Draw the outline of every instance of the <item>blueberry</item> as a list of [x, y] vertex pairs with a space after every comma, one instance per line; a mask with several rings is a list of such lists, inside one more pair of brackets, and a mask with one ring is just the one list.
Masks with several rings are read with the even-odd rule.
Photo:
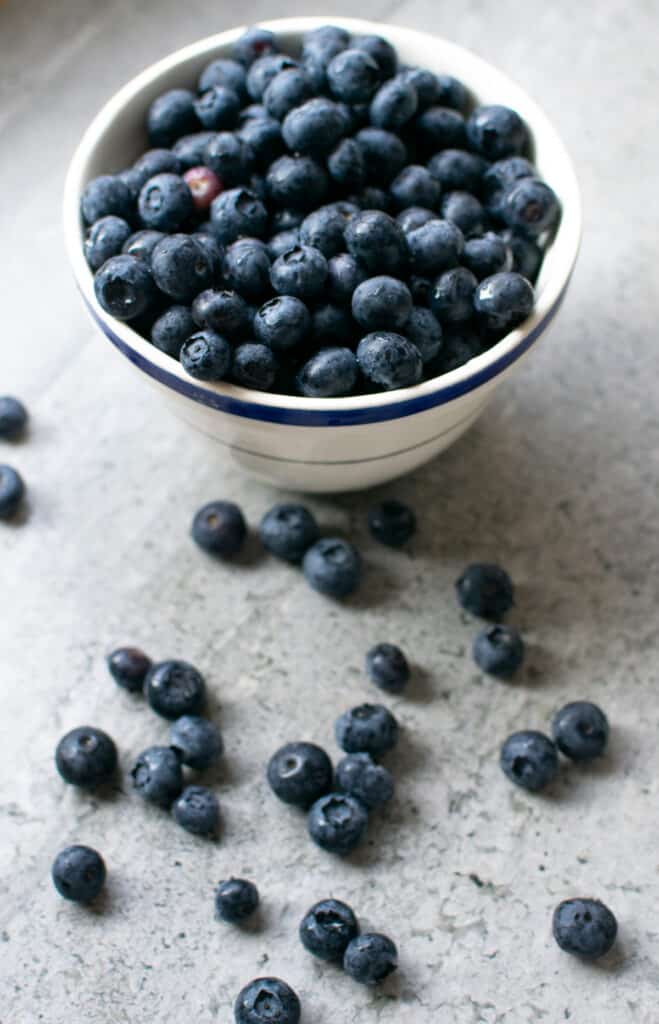
[[348, 310], [340, 306], [329, 303], [323, 303], [315, 308], [312, 313], [312, 336], [314, 345], [323, 347], [326, 351], [328, 347], [343, 346], [351, 342], [354, 332], [354, 323]]
[[365, 183], [367, 177], [365, 161], [362, 148], [357, 140], [353, 138], [343, 138], [328, 156], [327, 163], [328, 171], [334, 182], [343, 187], [360, 189]]
[[15, 398], [10, 396], [0, 396], [0, 439], [5, 440], [15, 440], [21, 436], [24, 432], [28, 421], [28, 414], [26, 409], [22, 402]]
[[444, 149], [459, 149], [463, 147], [465, 142], [465, 121], [461, 113], [448, 107], [440, 106], [432, 106], [417, 116], [414, 122], [415, 137], [421, 150], [429, 155]]
[[407, 162], [407, 149], [401, 139], [395, 134], [384, 129], [376, 127], [367, 127], [360, 130], [355, 137], [361, 149], [365, 167], [367, 181], [378, 184], [387, 185], [403, 168]]
[[466, 267], [456, 267], [441, 274], [435, 283], [431, 297], [431, 310], [442, 323], [459, 323], [469, 320], [473, 313], [473, 303], [475, 290], [478, 285], [476, 277]]
[[284, 70], [292, 70], [299, 67], [298, 63], [288, 56], [281, 54], [271, 54], [259, 59], [249, 69], [246, 82], [248, 93], [253, 100], [260, 103], [263, 99], [266, 90], [271, 82]]
[[200, 213], [204, 213], [209, 209], [212, 202], [222, 191], [222, 184], [213, 170], [204, 166], [191, 167], [183, 173], [183, 180], [189, 188], [195, 210]]
[[83, 190], [80, 203], [81, 213], [86, 224], [90, 225], [102, 218], [111, 215], [119, 217], [130, 222], [134, 214], [134, 203], [130, 189], [118, 176], [110, 175], [103, 175], [91, 180]]
[[414, 306], [405, 328], [405, 336], [418, 349], [423, 363], [425, 364], [436, 358], [441, 349], [442, 343], [442, 328], [437, 318], [431, 310], [421, 306]]
[[465, 364], [483, 351], [481, 340], [479, 335], [469, 323], [464, 323], [457, 325], [447, 325], [443, 330], [443, 341], [438, 357], [427, 365], [427, 370], [431, 376], [449, 372]]
[[308, 583], [316, 590], [330, 597], [342, 598], [356, 590], [360, 583], [362, 574], [362, 560], [357, 550], [348, 542], [339, 538], [327, 537], [319, 540], [307, 550], [303, 560], [303, 573]]
[[195, 110], [195, 95], [187, 89], [172, 89], [158, 96], [150, 105], [147, 116], [147, 129], [151, 146], [168, 147], [183, 135], [193, 132], [200, 126]]
[[437, 220], [437, 213], [430, 209], [418, 206], [409, 206], [401, 211], [396, 217], [396, 221], [400, 226], [406, 235], [432, 220]]
[[329, 898], [316, 903], [307, 912], [299, 925], [299, 937], [305, 949], [320, 959], [332, 962], [341, 962], [347, 945], [359, 932], [358, 922], [352, 909], [342, 901]]
[[398, 131], [415, 115], [418, 105], [418, 97], [413, 84], [400, 75], [387, 80], [377, 91], [370, 104], [370, 122], [377, 127], [393, 131]]
[[501, 625], [493, 625], [488, 627], [476, 636], [473, 646], [473, 654], [476, 664], [485, 672], [499, 678], [506, 679], [512, 677], [522, 664], [525, 650], [522, 638], [518, 630], [513, 627]]
[[186, 714], [176, 719], [170, 729], [170, 744], [179, 757], [182, 763], [197, 771], [205, 771], [221, 757], [224, 747], [223, 741], [219, 730], [216, 725], [209, 720], [196, 715]]
[[122, 247], [131, 234], [131, 229], [127, 221], [113, 215], [108, 215], [95, 222], [88, 230], [84, 243], [84, 250], [88, 264], [92, 270], [96, 270], [109, 258], [116, 255], [122, 251]]
[[181, 349], [186, 340], [195, 332], [196, 328], [189, 307], [181, 305], [172, 305], [162, 313], [154, 323], [151, 329], [151, 342], [157, 348], [176, 359], [180, 358]]
[[19, 473], [8, 465], [0, 464], [0, 520], [9, 520], [16, 514], [25, 494], [25, 484]]
[[344, 239], [344, 231], [348, 220], [334, 205], [321, 207], [307, 215], [299, 228], [301, 243], [318, 249], [328, 259], [340, 253], [345, 248]]
[[107, 662], [110, 673], [117, 684], [130, 692], [141, 692], [146, 675], [151, 666], [151, 661], [145, 653], [138, 648], [130, 647], [123, 647], [115, 650], [108, 656]]
[[467, 611], [484, 619], [500, 620], [514, 604], [514, 591], [512, 581], [507, 573], [497, 565], [485, 563], [475, 563], [467, 567], [456, 582], [455, 587], [459, 603]]
[[347, 247], [351, 255], [371, 274], [395, 274], [404, 268], [408, 253], [406, 237], [399, 225], [387, 214], [381, 211], [373, 210], [363, 212], [352, 218], [346, 226], [345, 237]]
[[300, 1017], [300, 1002], [295, 992], [284, 982], [279, 979], [269, 977], [254, 980], [242, 989], [234, 1003], [234, 1015], [236, 1024], [298, 1024]]
[[144, 229], [130, 235], [126, 240], [122, 248], [123, 253], [143, 260], [150, 267], [152, 254], [155, 247], [165, 236], [162, 232], [149, 229]]
[[274, 234], [299, 228], [305, 216], [304, 212], [296, 209], [277, 209], [272, 212], [271, 217], [271, 230]]
[[329, 63], [333, 57], [347, 47], [350, 42], [350, 34], [341, 27], [329, 24], [307, 31], [303, 38], [302, 52], [304, 56], [314, 55], [325, 63]]
[[138, 208], [141, 220], [145, 227], [165, 232], [175, 232], [187, 222], [193, 213], [194, 205], [190, 189], [181, 176], [169, 173], [161, 173], [148, 180], [139, 193]]
[[305, 506], [293, 504], [276, 504], [263, 516], [259, 528], [259, 533], [262, 544], [271, 553], [282, 559], [294, 563], [300, 562], [306, 551], [319, 538], [319, 529], [314, 517]]
[[232, 350], [228, 341], [212, 329], [207, 328], [198, 331], [191, 335], [183, 345], [180, 352], [180, 360], [181, 364], [188, 374], [197, 379], [207, 381], [221, 381], [227, 377], [232, 361]]
[[479, 280], [497, 273], [508, 270], [512, 261], [510, 251], [504, 240], [498, 235], [490, 232], [479, 238], [473, 238], [466, 241], [462, 256], [462, 262], [475, 276]]
[[263, 94], [263, 103], [270, 115], [279, 120], [283, 120], [290, 111], [300, 105], [313, 96], [313, 90], [308, 76], [302, 68], [290, 68], [280, 72], [270, 81]]
[[369, 810], [376, 809], [390, 800], [394, 793], [394, 781], [390, 772], [382, 766], [375, 763], [368, 753], [356, 753], [347, 755], [339, 761], [336, 771], [336, 783], [339, 790], [355, 798]]
[[221, 920], [231, 923], [241, 923], [254, 914], [259, 904], [259, 894], [256, 885], [249, 880], [237, 878], [230, 878], [219, 883], [215, 892], [215, 901], [216, 913]]
[[265, 55], [278, 52], [279, 48], [274, 33], [268, 30], [257, 27], [250, 27], [232, 44], [232, 58], [245, 66], [250, 66], [255, 60]]
[[266, 234], [268, 219], [267, 211], [263, 203], [251, 190], [244, 188], [235, 188], [220, 194], [211, 205], [211, 220], [214, 234], [221, 243], [229, 244], [241, 236], [262, 237]]
[[270, 786], [277, 797], [285, 803], [306, 808], [332, 789], [333, 771], [331, 761], [323, 749], [311, 743], [303, 742], [292, 742], [283, 746], [270, 758], [267, 768], [267, 778]]
[[351, 394], [357, 382], [358, 374], [357, 362], [352, 351], [344, 347], [326, 347], [319, 350], [312, 355], [299, 371], [296, 380], [298, 392], [306, 397], [316, 398], [341, 397]]
[[398, 723], [389, 710], [383, 706], [366, 703], [344, 712], [335, 722], [335, 733], [338, 744], [347, 753], [356, 753], [365, 752], [377, 758], [393, 748], [398, 741]]
[[328, 273], [326, 285], [327, 294], [330, 301], [339, 305], [347, 306], [351, 304], [352, 295], [357, 286], [366, 278], [366, 273], [352, 256], [347, 253], [340, 253], [328, 261]]
[[501, 232], [501, 237], [512, 254], [512, 270], [520, 274], [531, 282], [535, 282], [538, 273], [542, 262], [542, 250], [532, 241], [525, 238], [510, 229]]
[[260, 343], [247, 342], [237, 347], [234, 352], [231, 367], [231, 377], [236, 384], [248, 388], [261, 391], [271, 391], [277, 377], [278, 365], [271, 349]]
[[185, 715], [195, 715], [203, 709], [206, 699], [206, 687], [203, 677], [195, 667], [184, 661], [174, 659], [154, 664], [147, 674], [144, 685], [145, 696], [151, 708], [163, 717], [172, 720]]
[[247, 526], [242, 512], [236, 504], [226, 501], [215, 501], [205, 505], [195, 514], [191, 530], [193, 538], [198, 545], [208, 552], [224, 557], [233, 557], [241, 550], [247, 535]]
[[464, 239], [462, 233], [451, 221], [431, 220], [406, 234], [410, 267], [415, 274], [433, 276], [457, 265], [464, 246]]
[[100, 893], [104, 885], [106, 877], [106, 867], [100, 854], [92, 848], [82, 845], [72, 845], [62, 850], [56, 857], [52, 867], [52, 880], [59, 894], [65, 899], [86, 904], [92, 902]]
[[339, 793], [330, 793], [317, 800], [312, 806], [309, 812], [307, 822], [309, 834], [315, 843], [328, 852], [340, 855], [347, 855], [362, 841], [368, 822], [368, 812], [362, 804], [350, 795]]
[[381, 75], [379, 65], [366, 51], [350, 48], [342, 51], [332, 58], [327, 67], [327, 82], [332, 95], [337, 99], [349, 104], [367, 104], [380, 83]]
[[396, 500], [387, 500], [375, 505], [369, 510], [368, 519], [369, 530], [375, 539], [388, 546], [395, 547], [401, 547], [416, 533], [416, 516], [410, 507]]
[[328, 187], [328, 178], [323, 168], [311, 157], [299, 155], [286, 155], [273, 162], [266, 175], [266, 183], [270, 199], [277, 205], [307, 211], [319, 206], [325, 197]]
[[566, 705], [555, 714], [552, 723], [552, 736], [560, 752], [575, 761], [589, 761], [602, 755], [608, 742], [609, 728], [607, 717], [597, 705], [584, 701], [577, 701]]
[[94, 288], [97, 299], [104, 310], [120, 320], [132, 320], [148, 310], [156, 297], [156, 290], [151, 272], [143, 261], [133, 256], [122, 254], [109, 258], [97, 272], [94, 279]]
[[225, 253], [222, 265], [222, 275], [226, 284], [250, 301], [263, 301], [270, 293], [270, 261], [267, 250], [258, 240], [242, 238], [230, 245]]
[[172, 815], [177, 824], [192, 834], [206, 837], [215, 835], [219, 826], [220, 814], [219, 804], [216, 795], [207, 787], [196, 785], [188, 785], [172, 806]]
[[202, 94], [194, 103], [194, 109], [200, 123], [205, 129], [218, 131], [232, 128], [236, 123], [240, 107], [240, 99], [237, 93], [229, 87], [221, 85], [214, 85]]
[[241, 102], [245, 102], [247, 98], [246, 87], [246, 73], [245, 68], [242, 64], [235, 60], [223, 58], [217, 58], [209, 63], [201, 73], [198, 83], [198, 92], [202, 94], [215, 86], [223, 86], [231, 89], [238, 94]]
[[443, 74], [436, 76], [437, 102], [443, 106], [450, 107], [463, 113], [468, 109], [470, 102], [470, 98], [469, 93], [466, 87], [461, 81], [450, 75]]
[[514, 272], [502, 272], [490, 276], [479, 283], [474, 295], [474, 308], [484, 326], [493, 330], [502, 331], [510, 330], [529, 316], [533, 309], [534, 301], [533, 287], [527, 279]]
[[261, 118], [248, 120], [240, 129], [239, 136], [243, 143], [247, 146], [253, 157], [255, 165], [261, 169], [266, 169], [274, 160], [280, 156], [284, 148], [279, 121], [267, 116]]
[[[310, 331], [311, 321], [307, 306], [299, 299], [292, 295], [283, 295], [268, 301], [258, 310], [254, 319], [254, 331], [259, 341], [268, 346], [276, 353], [299, 347], [306, 339]], [[274, 266], [278, 264], [280, 259], [284, 259], [285, 254], [276, 260]], [[286, 251], [298, 253], [299, 249]]]
[[294, 228], [288, 230], [282, 231], [274, 235], [269, 239], [268, 246], [268, 253], [273, 261], [285, 252], [291, 249], [298, 247], [300, 243], [299, 228]]
[[396, 946], [387, 936], [377, 933], [363, 933], [352, 940], [346, 949], [343, 961], [344, 970], [356, 981], [363, 984], [372, 985], [382, 981], [397, 969], [398, 963], [398, 956]]
[[356, 321], [369, 332], [390, 327], [395, 330], [403, 329], [409, 318], [412, 308], [412, 298], [408, 288], [403, 282], [390, 276], [383, 275], [367, 279], [356, 288], [352, 298], [352, 314]]
[[452, 191], [443, 196], [440, 206], [442, 217], [458, 226], [465, 237], [483, 234], [485, 220], [485, 211], [477, 198], [468, 192], [462, 191]]
[[203, 164], [211, 168], [225, 188], [231, 188], [245, 183], [249, 176], [253, 157], [251, 149], [247, 145], [241, 135], [226, 131], [212, 134], [204, 150]]
[[502, 200], [507, 190], [522, 179], [536, 176], [536, 170], [531, 162], [522, 156], [511, 156], [492, 163], [483, 174], [482, 183], [483, 196], [490, 210], [495, 213], [501, 213]]
[[327, 276], [327, 261], [319, 250], [307, 245], [301, 245], [286, 252], [276, 259], [271, 268], [270, 275], [272, 285], [275, 291], [281, 295], [289, 295], [306, 301], [316, 299], [322, 294]]
[[409, 165], [400, 172], [390, 185], [390, 189], [396, 209], [404, 209], [408, 207], [423, 207], [427, 209], [432, 209], [437, 205], [440, 195], [441, 187], [438, 181], [425, 167], [418, 165]]
[[353, 36], [350, 46], [370, 55], [379, 67], [382, 78], [390, 78], [396, 73], [398, 62], [397, 54], [393, 46], [385, 39], [379, 35], [369, 34]]
[[559, 767], [558, 756], [554, 743], [542, 733], [530, 730], [515, 733], [508, 737], [501, 749], [500, 760], [501, 768], [508, 778], [517, 785], [531, 791], [540, 791], [557, 777]]
[[131, 771], [134, 788], [144, 800], [168, 809], [183, 790], [183, 775], [179, 757], [170, 747], [154, 746], [143, 751], [137, 759]]
[[190, 134], [182, 137], [173, 144], [172, 151], [180, 162], [183, 171], [206, 164], [206, 149], [211, 140], [215, 138], [216, 132], [204, 131]]
[[500, 105], [477, 106], [467, 120], [466, 130], [468, 143], [473, 150], [489, 160], [496, 161], [508, 156], [522, 154], [529, 146], [529, 136], [527, 127], [518, 114], [510, 108]]
[[[407, 282], [416, 308], [421, 307], [428, 307], [433, 287], [433, 283], [429, 278], [416, 274], [410, 274]], [[413, 338], [410, 334], [410, 339], [420, 348], [418, 338]]]
[[462, 191], [475, 194], [479, 193], [483, 176], [487, 168], [487, 163], [482, 157], [465, 150], [449, 148], [441, 151], [432, 156], [427, 165], [430, 173], [438, 180], [445, 191]]
[[552, 932], [557, 943], [563, 951], [588, 960], [593, 960], [605, 955], [612, 947], [616, 939], [618, 927], [615, 916], [606, 905], [599, 901], [592, 899], [574, 898], [561, 902], [554, 912], [552, 922]]
[[403, 69], [398, 76], [411, 85], [415, 89], [417, 96], [417, 106], [419, 111], [425, 110], [429, 107], [437, 104], [438, 100], [438, 93], [437, 76], [429, 70], [417, 67], [411, 67]]
[[192, 306], [192, 317], [199, 326], [233, 337], [244, 334], [248, 330], [249, 322], [247, 304], [243, 298], [234, 291], [229, 289], [218, 290], [208, 289], [197, 295]]
[[402, 335], [393, 332], [377, 331], [368, 334], [359, 341], [356, 354], [361, 371], [368, 380], [386, 390], [408, 387], [418, 383], [422, 375], [422, 360], [418, 349]]
[[57, 745], [55, 756], [56, 768], [66, 783], [82, 787], [94, 787], [111, 779], [115, 772], [117, 764], [117, 749], [111, 737], [101, 730], [90, 726], [82, 726], [72, 730], [62, 737]]
[[291, 151], [314, 156], [321, 156], [331, 151], [345, 133], [346, 125], [344, 116], [340, 108], [331, 100], [321, 97], [316, 97], [291, 110], [284, 119], [282, 126], [282, 136]]
[[182, 174], [184, 169], [183, 162], [175, 151], [165, 148], [149, 149], [139, 157], [135, 162], [129, 173], [137, 196], [142, 188], [150, 178], [163, 173]]
[[560, 204], [554, 191], [545, 183], [535, 178], [525, 177], [509, 188], [505, 193], [502, 200], [502, 217], [509, 227], [530, 238], [535, 238], [556, 225], [560, 215]]
[[[154, 248], [151, 260], [151, 267], [155, 281], [161, 291], [180, 303], [188, 303], [212, 283], [213, 270], [210, 258], [205, 249], [196, 237], [180, 233], [164, 237]], [[108, 265], [107, 263], [99, 273], [103, 273]], [[117, 257], [116, 259], [128, 259], [131, 257]], [[141, 262], [136, 260], [140, 267], [144, 266]]]
[[374, 186], [366, 186], [359, 191], [350, 195], [348, 198], [360, 209], [365, 211], [372, 210], [379, 210], [385, 212], [390, 211], [392, 205], [390, 192], [382, 188]]
[[410, 669], [406, 658], [403, 652], [398, 646], [388, 643], [379, 643], [369, 650], [366, 656], [366, 670], [369, 677], [378, 687], [386, 692], [397, 694], [404, 690], [410, 678]]

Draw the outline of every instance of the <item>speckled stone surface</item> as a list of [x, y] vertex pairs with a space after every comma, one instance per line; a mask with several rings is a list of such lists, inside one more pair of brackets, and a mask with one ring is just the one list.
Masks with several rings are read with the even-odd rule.
[[[129, 75], [174, 47], [237, 21], [235, 12], [200, 1], [67, 0], [0, 3], [0, 236], [2, 247], [2, 389], [24, 397], [34, 417], [28, 439], [0, 453], [23, 472], [31, 492], [24, 520], [0, 528], [2, 591], [0, 623], [0, 1023], [5, 1024], [229, 1024], [234, 996], [252, 976], [282, 975], [301, 994], [304, 1024], [561, 1024], [657, 1024], [659, 977], [659, 704], [658, 352], [655, 307], [657, 247], [656, 4], [538, 2], [364, 3], [359, 14], [445, 33], [500, 64], [543, 102], [575, 156], [585, 198], [585, 239], [575, 279], [552, 338], [523, 364], [474, 429], [435, 464], [377, 493], [407, 500], [417, 509], [420, 533], [405, 553], [377, 547], [364, 529], [370, 495], [309, 502], [325, 526], [350, 532], [363, 549], [369, 573], [361, 595], [339, 607], [309, 591], [298, 572], [250, 550], [241, 564], [219, 567], [194, 547], [187, 534], [191, 515], [202, 502], [221, 496], [240, 501], [254, 525], [275, 495], [220, 464], [215, 449], [175, 420], [95, 334], [78, 300], [64, 260], [58, 209], [64, 170], [78, 135], [99, 104]], [[275, 801], [263, 781], [264, 763], [286, 739], [312, 739], [337, 754], [331, 729], [337, 713], [377, 694], [362, 671], [365, 650], [380, 639], [400, 643], [417, 666], [408, 696], [388, 701], [403, 725], [400, 747], [388, 760], [399, 784], [395, 802], [373, 820], [366, 846], [343, 862], [312, 847], [300, 815]], [[139, 749], [166, 738], [166, 724], [111, 682], [103, 662], [109, 648], [130, 641], [157, 657], [184, 656], [205, 671], [228, 750], [214, 778], [225, 822], [217, 845], [195, 839], [131, 794], [126, 772]], [[547, 728], [553, 709], [577, 697], [601, 702], [613, 724], [610, 753], [593, 768], [566, 767], [550, 794], [533, 797], [510, 787], [496, 764], [499, 744], [514, 728]], [[497, 558], [519, 586], [514, 621], [530, 646], [526, 667], [516, 683], [505, 685], [478, 674], [468, 652], [477, 626], [455, 606], [451, 584], [466, 561]], [[297, 923], [311, 902], [330, 895], [348, 900], [367, 926], [390, 933], [400, 948], [400, 972], [373, 993], [307, 955], [296, 938]], [[58, 780], [51, 755], [62, 732], [83, 722], [106, 728], [121, 747], [122, 786], [103, 798], [81, 795]], [[554, 904], [574, 894], [601, 897], [619, 917], [620, 942], [601, 965], [585, 966], [560, 953], [549, 933]], [[110, 871], [106, 899], [95, 909], [83, 910], [58, 899], [48, 878], [53, 855], [70, 841], [101, 849]], [[213, 886], [230, 873], [255, 879], [263, 896], [257, 923], [240, 932], [213, 920]], [[270, 1], [241, 5], [242, 20], [309, 11], [294, 2], [283, 9]], [[326, 3], [327, 13], [355, 13], [349, 3]]]

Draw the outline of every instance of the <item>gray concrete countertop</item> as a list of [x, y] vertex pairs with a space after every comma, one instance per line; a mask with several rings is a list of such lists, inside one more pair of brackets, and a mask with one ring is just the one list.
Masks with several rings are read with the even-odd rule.
[[[405, 553], [380, 549], [366, 536], [365, 513], [373, 494], [309, 502], [322, 521], [352, 531], [368, 560], [368, 581], [360, 597], [338, 608], [309, 591], [298, 573], [268, 559], [219, 568], [194, 548], [187, 534], [192, 513], [205, 499], [232, 497], [255, 523], [276, 495], [221, 464], [209, 444], [176, 421], [97, 335], [82, 309], [65, 262], [59, 220], [63, 174], [79, 134], [102, 101], [139, 68], [180, 45], [233, 23], [309, 10], [264, 0], [233, 10], [206, 0], [11, 1], [0, 5], [0, 228], [3, 328], [1, 390], [23, 396], [33, 416], [29, 439], [0, 453], [23, 472], [31, 492], [26, 520], [0, 529], [2, 608], [0, 616], [0, 1021], [4, 1024], [229, 1024], [234, 996], [251, 977], [270, 972], [284, 977], [301, 993], [305, 1024], [540, 1024], [656, 1024], [659, 981], [659, 708], [657, 697], [659, 570], [659, 389], [655, 307], [657, 246], [657, 3], [471, 0], [458, 4], [365, 0], [359, 14], [448, 35], [497, 63], [543, 103], [575, 157], [585, 200], [585, 239], [576, 275], [553, 336], [519, 368], [475, 428], [435, 464], [379, 492], [409, 501], [419, 513], [420, 533]], [[124, 773], [140, 748], [166, 737], [166, 725], [110, 683], [104, 653], [130, 641], [159, 657], [183, 656], [206, 672], [228, 753], [216, 779], [225, 825], [217, 845], [194, 840], [123, 788], [111, 800], [84, 796], [63, 785], [53, 771], [52, 750], [65, 729], [87, 722], [106, 728], [118, 741]], [[325, 744], [335, 756], [332, 722], [344, 708], [377, 695], [362, 673], [365, 649], [382, 638], [402, 644], [419, 667], [408, 697], [390, 701], [403, 726], [403, 740], [391, 763], [399, 781], [396, 802], [374, 822], [365, 847], [343, 863], [325, 855], [307, 841], [303, 820], [272, 798], [263, 781], [263, 763], [281, 741], [305, 737]], [[576, 697], [598, 700], [614, 727], [609, 755], [593, 769], [567, 768], [549, 796], [531, 798], [507, 784], [497, 764], [498, 745], [514, 728], [547, 728], [552, 710]], [[519, 585], [515, 615], [531, 649], [524, 672], [512, 686], [480, 675], [469, 656], [475, 627], [454, 604], [452, 582], [466, 561], [499, 559]], [[330, 894], [348, 899], [367, 925], [390, 933], [400, 947], [401, 971], [381, 989], [371, 993], [303, 952], [295, 933], [307, 905]], [[550, 935], [551, 911], [570, 894], [604, 898], [620, 920], [620, 943], [601, 966], [585, 966], [560, 953]], [[60, 901], [48, 879], [53, 854], [74, 840], [99, 847], [109, 866], [108, 896], [90, 912]], [[230, 873], [256, 879], [264, 899], [260, 926], [238, 932], [213, 921], [212, 887]], [[354, 13], [354, 4], [327, 1], [327, 15]]]

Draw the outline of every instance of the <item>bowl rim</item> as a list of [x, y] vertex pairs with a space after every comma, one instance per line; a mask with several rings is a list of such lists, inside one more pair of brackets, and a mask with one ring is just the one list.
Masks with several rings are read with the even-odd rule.
[[531, 316], [487, 351], [457, 369], [406, 388], [372, 394], [319, 399], [257, 391], [228, 383], [199, 382], [188, 376], [178, 361], [157, 349], [128, 325], [105, 313], [95, 297], [92, 273], [85, 260], [81, 242], [80, 195], [87, 177], [87, 166], [101, 140], [128, 104], [162, 77], [190, 59], [209, 58], [236, 40], [248, 26], [240, 26], [200, 39], [151, 64], [114, 93], [89, 124], [71, 160], [64, 187], [63, 210], [65, 244], [77, 284], [88, 309], [107, 337], [131, 362], [161, 384], [198, 403], [236, 415], [264, 421], [315, 426], [376, 422], [413, 414], [446, 403], [487, 383], [527, 352], [553, 319], [562, 301], [573, 270], [580, 244], [582, 225], [580, 192], [573, 163], [558, 133], [547, 116], [526, 91], [503, 72], [468, 49], [439, 36], [404, 27], [360, 19], [316, 16], [263, 21], [257, 24], [278, 34], [298, 35], [329, 22], [346, 28], [350, 33], [374, 33], [421, 48], [438, 41], [443, 53], [449, 52], [466, 66], [465, 80], [469, 86], [470, 71], [500, 81], [509, 95], [517, 96], [532, 130], [550, 141], [553, 157], [561, 166], [563, 216], [549, 252], [559, 249], [561, 258], [541, 290]]

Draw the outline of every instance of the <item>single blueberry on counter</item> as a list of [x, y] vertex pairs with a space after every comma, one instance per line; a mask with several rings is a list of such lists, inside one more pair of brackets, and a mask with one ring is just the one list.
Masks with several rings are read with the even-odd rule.
[[216, 795], [207, 787], [196, 785], [188, 785], [172, 806], [172, 815], [177, 824], [192, 834], [200, 836], [211, 837], [217, 833], [220, 819], [220, 809]]
[[367, 652], [366, 659], [366, 671], [371, 680], [381, 689], [386, 692], [398, 694], [404, 690], [410, 678], [410, 668], [406, 657], [402, 650], [394, 644], [384, 642], [376, 645]]
[[536, 792], [544, 788], [557, 777], [559, 769], [558, 755], [554, 743], [545, 735], [537, 731], [529, 730], [514, 733], [505, 741], [501, 749], [500, 760], [501, 767], [506, 776], [515, 784], [530, 791]]
[[232, 351], [229, 342], [215, 331], [208, 328], [196, 332], [189, 337], [183, 345], [180, 351], [180, 360], [181, 364], [188, 374], [197, 379], [207, 381], [220, 381], [226, 378], [232, 362]]
[[575, 761], [589, 761], [602, 755], [607, 745], [609, 733], [609, 725], [606, 715], [597, 705], [586, 701], [576, 701], [566, 705], [555, 714], [552, 723], [552, 736], [560, 752]]
[[306, 551], [319, 538], [319, 527], [313, 515], [305, 506], [289, 503], [282, 503], [274, 506], [263, 516], [259, 526], [259, 536], [264, 547], [271, 553], [280, 558], [293, 563], [300, 562]]
[[110, 736], [102, 730], [89, 726], [83, 726], [74, 729], [63, 736], [57, 745], [55, 753], [55, 762], [57, 770], [65, 782], [75, 786], [92, 788], [111, 779], [116, 771], [117, 763], [117, 750], [114, 742]]
[[332, 789], [333, 771], [331, 762], [326, 752], [315, 744], [304, 742], [292, 742], [284, 745], [271, 756], [267, 768], [267, 778], [270, 786], [277, 797], [285, 803], [306, 808]]
[[351, 796], [341, 793], [330, 793], [315, 801], [308, 814], [307, 823], [310, 836], [317, 845], [328, 852], [340, 855], [347, 855], [359, 844], [365, 833], [368, 823], [368, 812], [362, 804]]
[[172, 305], [161, 314], [154, 322], [151, 329], [151, 342], [155, 347], [176, 359], [180, 358], [182, 346], [196, 331], [196, 326], [189, 307], [181, 305]]
[[142, 690], [145, 678], [152, 664], [151, 659], [140, 649], [133, 647], [121, 647], [113, 651], [107, 658], [107, 663], [110, 673], [117, 684], [130, 692], [138, 692]]
[[11, 396], [0, 396], [0, 440], [16, 440], [24, 433], [28, 420], [28, 411], [21, 401]]
[[143, 799], [167, 810], [183, 790], [183, 776], [180, 759], [171, 747], [153, 746], [143, 751], [136, 760], [131, 772], [134, 788]]
[[497, 565], [486, 563], [476, 563], [467, 567], [456, 582], [455, 587], [459, 603], [467, 611], [482, 618], [500, 620], [514, 604], [514, 591], [512, 581], [507, 573]]
[[412, 386], [421, 380], [423, 369], [421, 356], [416, 346], [405, 337], [395, 332], [377, 331], [367, 334], [359, 343], [356, 353], [357, 361], [364, 376], [371, 382], [383, 390], [390, 390]]
[[351, 543], [340, 538], [327, 537], [319, 540], [308, 549], [303, 560], [303, 573], [308, 583], [317, 591], [333, 598], [341, 598], [347, 596], [357, 589], [360, 583], [362, 574], [362, 561], [358, 552]]
[[416, 531], [416, 516], [412, 509], [403, 503], [396, 500], [390, 499], [372, 506], [368, 514], [368, 521], [369, 529], [374, 538], [385, 545], [393, 547], [399, 547], [405, 544], [413, 535]]
[[213, 501], [203, 506], [194, 516], [191, 531], [193, 539], [200, 547], [209, 552], [227, 558], [235, 556], [242, 548], [247, 536], [247, 527], [243, 514], [237, 505], [228, 501]]
[[195, 667], [184, 661], [174, 659], [154, 664], [148, 671], [144, 685], [145, 696], [150, 706], [155, 712], [168, 719], [173, 720], [185, 715], [193, 715], [202, 711], [206, 701], [206, 687], [203, 677]]
[[382, 705], [375, 705], [366, 703], [353, 708], [343, 713], [335, 722], [335, 732], [337, 743], [347, 753], [365, 752], [377, 758], [395, 747], [398, 740], [398, 723], [390, 711]]
[[373, 985], [382, 981], [397, 969], [398, 963], [398, 956], [396, 946], [387, 936], [377, 933], [363, 933], [352, 940], [346, 949], [343, 961], [344, 970], [356, 981], [363, 984]]
[[57, 891], [64, 899], [85, 904], [92, 902], [100, 893], [106, 881], [106, 868], [103, 859], [99, 853], [90, 847], [82, 845], [72, 845], [62, 850], [56, 857], [51, 870], [53, 883]]
[[170, 729], [170, 744], [179, 757], [182, 763], [197, 771], [204, 771], [217, 761], [223, 753], [224, 745], [220, 731], [214, 723], [205, 718], [196, 715], [186, 714], [176, 719]]
[[605, 904], [598, 900], [575, 898], [561, 902], [554, 912], [552, 922], [552, 931], [556, 942], [563, 951], [587, 960], [595, 960], [605, 955], [612, 947], [616, 939], [618, 928], [615, 916]]
[[234, 1005], [235, 1024], [299, 1024], [301, 1011], [299, 999], [293, 989], [283, 981], [275, 977], [257, 978], [244, 987], [239, 994]]
[[143, 260], [130, 255], [122, 254], [109, 258], [96, 273], [94, 279], [94, 288], [97, 300], [104, 310], [120, 320], [130, 321], [137, 318], [151, 307], [156, 297], [156, 287], [150, 270]]
[[339, 761], [336, 771], [336, 785], [339, 790], [352, 796], [370, 810], [381, 806], [392, 798], [394, 793], [394, 780], [390, 772], [383, 766], [375, 763], [368, 753], [356, 753], [347, 755]]
[[255, 884], [249, 880], [233, 877], [226, 880], [220, 881], [215, 892], [215, 906], [217, 915], [220, 919], [229, 923], [239, 923], [248, 919], [256, 910], [259, 904], [259, 893]]
[[502, 625], [488, 626], [476, 636], [473, 646], [473, 654], [476, 664], [485, 672], [499, 678], [508, 679], [514, 675], [523, 662], [525, 650], [522, 638], [518, 630], [513, 627]]
[[319, 901], [308, 910], [299, 925], [299, 937], [305, 949], [320, 959], [332, 962], [341, 962], [346, 948], [350, 941], [358, 935], [359, 929], [357, 918], [351, 908], [344, 902], [332, 898]]
[[11, 520], [18, 510], [26, 491], [24, 481], [18, 472], [10, 466], [0, 463], [0, 520]]

